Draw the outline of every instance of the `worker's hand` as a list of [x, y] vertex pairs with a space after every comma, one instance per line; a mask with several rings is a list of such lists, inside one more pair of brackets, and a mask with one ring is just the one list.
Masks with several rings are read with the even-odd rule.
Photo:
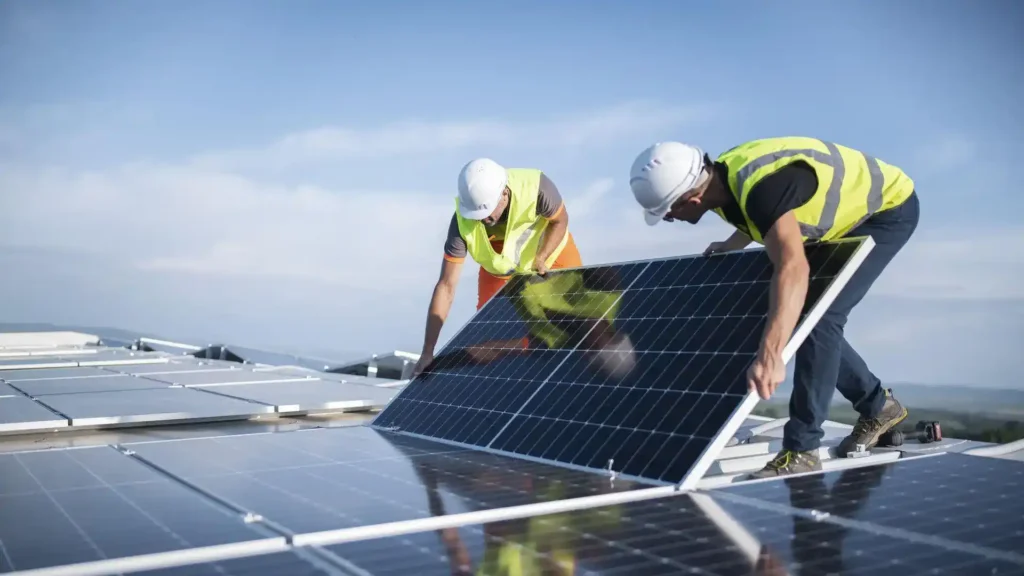
[[708, 256], [712, 254], [724, 252], [728, 251], [728, 243], [724, 241], [719, 242], [713, 242], [704, 250], [703, 255]]
[[750, 391], [756, 391], [763, 400], [768, 400], [777, 388], [785, 379], [786, 374], [785, 365], [780, 356], [764, 352], [760, 352], [757, 356], [747, 372], [747, 378]]
[[544, 260], [536, 260], [534, 266], [535, 270], [537, 274], [543, 276], [548, 272], [548, 268]]
[[415, 378], [427, 368], [434, 361], [433, 352], [429, 353], [422, 353], [413, 370], [412, 377]]

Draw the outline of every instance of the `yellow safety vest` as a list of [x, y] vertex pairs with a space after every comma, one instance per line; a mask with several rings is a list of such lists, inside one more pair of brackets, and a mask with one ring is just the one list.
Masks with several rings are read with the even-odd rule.
[[804, 161], [817, 173], [818, 187], [814, 196], [802, 206], [794, 210], [804, 240], [827, 241], [842, 237], [874, 214], [902, 204], [915, 189], [914, 181], [900, 169], [859, 151], [829, 142], [807, 137], [781, 137], [755, 140], [737, 146], [721, 154], [717, 159], [727, 167], [729, 188], [737, 201], [746, 223], [746, 229], [728, 221], [722, 208], [714, 210], [722, 219], [739, 228], [754, 241], [763, 244], [763, 233], [754, 226], [746, 212], [746, 200], [751, 190], [765, 177], [794, 162]]
[[[534, 169], [507, 169], [508, 179], [507, 186], [511, 192], [507, 215], [506, 231], [501, 252], [494, 252], [486, 227], [481, 221], [464, 219], [458, 211], [459, 202], [456, 196], [456, 213], [459, 230], [466, 244], [469, 255], [486, 271], [496, 276], [505, 277], [517, 272], [526, 274], [534, 272], [533, 264], [542, 234], [548, 225], [548, 221], [536, 213], [541, 171]], [[548, 258], [546, 264], [551, 267], [567, 243], [569, 235], [566, 231], [557, 247]]]
[[601, 318], [607, 310], [607, 319], [613, 323], [619, 311], [621, 291], [615, 290], [609, 291], [595, 290], [584, 285], [582, 271], [573, 270], [562, 272], [555, 272], [542, 279], [538, 276], [522, 280], [523, 286], [516, 297], [512, 299], [512, 303], [522, 318], [527, 319], [529, 333], [546, 344], [549, 349], [560, 348], [565, 342], [571, 335], [549, 320], [548, 313], [556, 313], [581, 318], [595, 319]]

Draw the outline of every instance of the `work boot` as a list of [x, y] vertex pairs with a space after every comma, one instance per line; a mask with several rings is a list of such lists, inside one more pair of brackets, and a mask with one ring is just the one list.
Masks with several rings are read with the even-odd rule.
[[862, 416], [857, 421], [851, 434], [842, 440], [837, 448], [838, 456], [845, 458], [849, 452], [855, 452], [858, 445], [864, 445], [864, 450], [869, 450], [876, 446], [881, 436], [907, 418], [908, 410], [899, 403], [894, 397], [891, 389], [887, 389], [885, 393], [886, 397], [881, 411], [877, 417], [869, 418]]
[[784, 449], [761, 470], [750, 474], [749, 479], [757, 479], [789, 475], [793, 474], [820, 471], [822, 467], [818, 450], [802, 452]]

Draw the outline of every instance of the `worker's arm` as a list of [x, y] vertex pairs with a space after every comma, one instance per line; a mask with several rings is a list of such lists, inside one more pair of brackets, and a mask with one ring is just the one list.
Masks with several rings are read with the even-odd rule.
[[790, 210], [778, 219], [764, 238], [765, 247], [774, 269], [770, 287], [768, 319], [757, 355], [748, 375], [750, 386], [758, 392], [762, 398], [768, 399], [777, 387], [785, 378], [785, 366], [782, 360], [782, 353], [792, 334], [804, 306], [809, 279], [809, 267], [805, 254], [802, 235], [794, 213]]
[[461, 259], [452, 259], [446, 257], [443, 261], [439, 277], [433, 291], [429, 307], [423, 346], [420, 358], [414, 370], [414, 375], [419, 374], [433, 361], [433, 353], [443, 325], [451, 308], [463, 263]]
[[534, 260], [534, 268], [539, 272], [546, 272], [546, 261], [558, 246], [564, 236], [567, 232], [569, 219], [566, 208], [563, 204], [555, 215], [549, 219], [549, 223], [544, 232]]
[[724, 241], [718, 242], [712, 242], [705, 250], [703, 254], [706, 256], [710, 254], [737, 251], [745, 248], [753, 241], [744, 233], [737, 229], [731, 236]]

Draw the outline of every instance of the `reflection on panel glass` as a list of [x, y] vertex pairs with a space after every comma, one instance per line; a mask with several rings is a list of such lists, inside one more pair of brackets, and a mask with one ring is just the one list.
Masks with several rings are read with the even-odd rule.
[[[479, 312], [439, 355], [427, 373], [413, 381], [375, 420], [373, 425], [596, 469], [610, 468], [626, 475], [668, 482], [681, 481], [748, 394], [745, 373], [755, 355], [768, 313], [772, 263], [763, 249], [703, 257], [676, 258], [624, 265], [554, 272], [544, 276], [517, 276]], [[806, 246], [812, 276], [804, 312], [805, 316], [859, 247], [859, 242]]]
[[776, 482], [756, 483], [726, 488], [723, 492], [883, 525], [1009, 552], [1024, 553], [1024, 499], [1020, 496], [1024, 483], [1024, 463], [1018, 461], [956, 454], [906, 460], [890, 464], [858, 468], [816, 476], [802, 482], [800, 491], [795, 492], [792, 486]]
[[643, 269], [639, 264], [553, 272], [545, 276], [516, 276], [462, 329], [436, 358], [432, 366], [404, 390], [375, 421], [375, 425], [387, 427], [399, 422], [401, 430], [483, 446], [483, 439], [493, 438], [517, 410], [569, 356], [569, 351], [580, 349], [584, 368], [598, 376], [622, 377], [633, 367], [636, 355], [628, 336], [614, 326], [624, 288]]
[[262, 516], [294, 533], [311, 532], [417, 519], [431, 515], [431, 501], [443, 499], [449, 512], [464, 512], [630, 490], [647, 487], [594, 474], [472, 450], [461, 449], [431, 441], [361, 427], [128, 444], [137, 456], [225, 501]]
[[17, 453], [0, 455], [0, 572], [24, 570], [190, 548], [256, 540], [266, 537], [257, 527], [240, 522], [237, 515], [190, 489], [109, 447], [102, 447]]
[[[610, 506], [335, 545], [328, 548], [368, 575], [419, 574], [555, 575], [600, 574], [653, 575], [686, 574], [793, 576], [820, 576], [840, 574], [900, 575], [907, 574], [1018, 574], [1023, 567], [1015, 563], [896, 537], [871, 529], [850, 528], [802, 513], [771, 510], [737, 503], [702, 493], [686, 493], [675, 496]], [[774, 482], [776, 489], [786, 492], [795, 507], [818, 509], [826, 505], [843, 479], [831, 491], [819, 475]], [[430, 504], [434, 516], [447, 513], [442, 501]], [[868, 498], [866, 493], [853, 507], [861, 506]]]

